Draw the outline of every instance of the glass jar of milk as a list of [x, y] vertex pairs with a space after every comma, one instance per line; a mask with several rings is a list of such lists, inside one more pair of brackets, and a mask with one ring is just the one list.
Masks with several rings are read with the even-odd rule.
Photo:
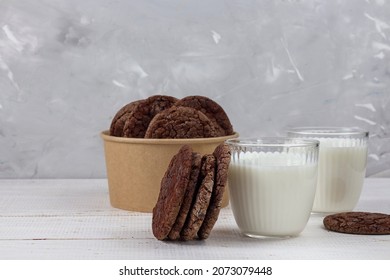
[[272, 236], [296, 236], [304, 229], [309, 219], [313, 204], [317, 179], [318, 152], [319, 142], [315, 140], [280, 138], [239, 139], [226, 140], [231, 150], [231, 159], [228, 176], [230, 201], [236, 223], [243, 234], [251, 237]]
[[299, 128], [294, 128], [288, 131], [288, 137], [298, 137], [304, 139], [315, 139], [320, 141], [318, 182], [313, 209], [314, 212], [337, 212], [352, 211], [355, 207], [360, 197], [365, 176], [367, 157], [368, 132], [360, 129], [337, 127], [303, 127]]

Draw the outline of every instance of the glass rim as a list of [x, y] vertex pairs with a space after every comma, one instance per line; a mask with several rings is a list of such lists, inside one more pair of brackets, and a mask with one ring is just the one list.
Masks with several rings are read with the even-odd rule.
[[312, 139], [305, 139], [290, 137], [260, 137], [256, 138], [239, 138], [229, 139], [224, 142], [230, 146], [251, 147], [311, 147], [318, 148], [320, 144], [320, 141]]
[[354, 127], [343, 127], [321, 126], [315, 127], [309, 126], [305, 127], [295, 127], [287, 129], [287, 133], [291, 133], [303, 136], [314, 136], [312, 135], [319, 136], [359, 136], [368, 137], [369, 133], [369, 132], [360, 128]]

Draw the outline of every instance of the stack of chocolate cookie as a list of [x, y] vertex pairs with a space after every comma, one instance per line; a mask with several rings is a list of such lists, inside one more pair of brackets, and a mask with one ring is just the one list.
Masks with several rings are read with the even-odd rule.
[[121, 108], [116, 114], [111, 122], [110, 131], [110, 136], [136, 138], [203, 138], [225, 136], [234, 134], [233, 128], [227, 115], [221, 106], [209, 98], [202, 96], [188, 96], [180, 100], [171, 96], [161, 95], [155, 95], [143, 100], [138, 100], [130, 103]]
[[221, 207], [222, 198], [227, 180], [227, 173], [230, 160], [230, 152], [229, 147], [225, 144], [221, 144], [214, 150], [213, 154], [207, 154], [202, 156], [198, 153], [192, 151], [191, 147], [187, 145], [182, 146], [178, 153], [173, 157], [161, 182], [160, 193], [156, 204], [153, 210], [152, 227], [153, 233], [156, 238], [160, 240], [183, 240], [204, 239], [208, 238], [211, 231], [218, 218]]

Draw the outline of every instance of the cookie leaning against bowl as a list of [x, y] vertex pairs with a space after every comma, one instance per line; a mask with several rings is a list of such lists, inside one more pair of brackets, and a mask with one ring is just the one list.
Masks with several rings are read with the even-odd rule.
[[213, 100], [207, 97], [203, 96], [188, 96], [181, 99], [175, 103], [175, 106], [179, 106], [190, 107], [198, 110], [205, 114], [209, 119], [215, 123], [218, 128], [219, 136], [224, 136], [231, 135], [234, 133], [232, 125], [226, 113], [222, 107], [217, 103]]
[[111, 136], [122, 137], [123, 135], [123, 131], [125, 124], [126, 120], [130, 117], [136, 107], [142, 100], [138, 100], [130, 103], [124, 106], [117, 112], [112, 120], [110, 127], [110, 134]]
[[158, 199], [154, 208], [153, 207], [152, 224], [152, 229], [155, 237], [160, 240], [166, 239], [172, 228], [175, 222], [182, 204], [190, 178], [192, 166], [192, 150], [190, 146], [185, 145], [180, 148], [178, 153], [172, 158], [166, 171], [161, 181], [161, 185]]
[[381, 213], [357, 212], [345, 212], [343, 213], [339, 213], [326, 216], [323, 221], [325, 228], [332, 231], [343, 233], [355, 234], [370, 235], [379, 235], [390, 234], [390, 215], [385, 214]]
[[216, 161], [214, 155], [204, 155], [202, 158], [202, 164], [200, 174], [199, 182], [199, 186], [197, 192], [195, 193], [196, 197], [193, 203], [185, 224], [181, 233], [181, 238], [184, 240], [192, 240], [196, 238], [199, 229], [204, 221], [210, 201], [214, 185], [215, 168]]
[[176, 98], [170, 96], [162, 95], [155, 95], [143, 100], [142, 100], [137, 104], [133, 110], [132, 114], [127, 117], [123, 130], [123, 136], [130, 138], [143, 138], [151, 120], [159, 113], [171, 107], [177, 100]]
[[228, 174], [228, 170], [231, 158], [231, 153], [228, 145], [223, 143], [216, 147], [213, 153], [216, 159], [216, 177], [215, 184], [213, 190], [209, 207], [207, 211], [205, 219], [198, 233], [198, 237], [201, 239], [207, 239], [218, 218], [220, 210], [222, 206], [222, 201], [223, 197], [226, 187]]
[[192, 158], [192, 166], [191, 170], [190, 179], [186, 189], [186, 191], [183, 202], [178, 215], [174, 224], [168, 236], [170, 240], [176, 240], [180, 239], [180, 233], [186, 220], [189, 211], [192, 205], [194, 194], [196, 194], [198, 180], [201, 167], [201, 163], [202, 157], [199, 153], [193, 153]]
[[217, 128], [213, 122], [205, 115], [201, 112], [193, 108], [172, 106], [171, 108], [163, 111], [155, 116], [150, 123], [148, 128], [145, 134], [145, 138], [200, 138], [215, 137], [219, 136]]

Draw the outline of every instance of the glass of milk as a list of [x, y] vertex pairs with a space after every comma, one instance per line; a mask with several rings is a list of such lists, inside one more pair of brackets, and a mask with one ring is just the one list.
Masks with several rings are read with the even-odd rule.
[[331, 127], [302, 127], [300, 128], [294, 128], [288, 131], [288, 137], [298, 137], [304, 139], [315, 139], [320, 141], [319, 162], [319, 168], [317, 188], [313, 209], [314, 212], [337, 212], [352, 211], [358, 202], [362, 189], [365, 176], [367, 157], [368, 132], [363, 130], [353, 128]]
[[284, 237], [297, 235], [305, 228], [311, 213], [315, 194], [317, 179], [319, 141], [278, 137], [276, 138], [241, 139], [232, 139], [226, 141], [231, 150], [231, 159], [228, 176], [230, 201], [236, 223], [243, 234], [251, 237], [274, 236]]

